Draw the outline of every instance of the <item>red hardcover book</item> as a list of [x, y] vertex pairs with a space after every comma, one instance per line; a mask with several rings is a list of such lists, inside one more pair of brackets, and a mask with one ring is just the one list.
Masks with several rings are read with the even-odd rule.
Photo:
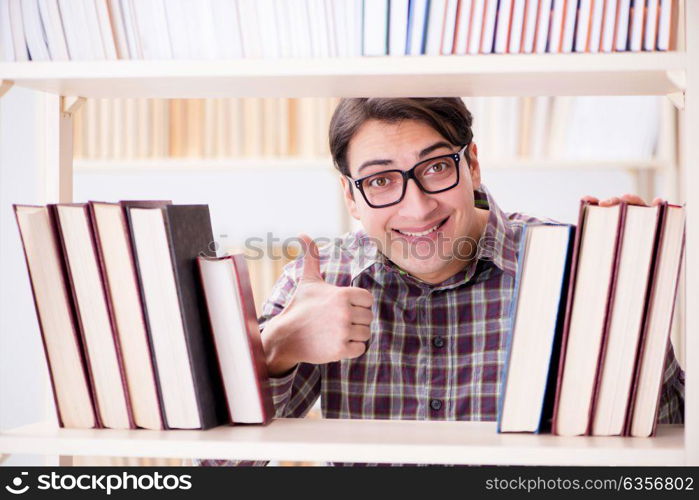
[[88, 370], [94, 388], [97, 411], [103, 426], [108, 428], [123, 429], [135, 428], [124, 369], [120, 343], [112, 324], [105, 287], [100, 269], [100, 263], [87, 204], [57, 204], [48, 206], [54, 214], [67, 270], [68, 279], [75, 306], [76, 314], [85, 349]]
[[604, 336], [608, 327], [614, 289], [614, 272], [621, 242], [620, 238], [625, 208], [624, 203], [611, 207], [601, 207], [581, 200], [571, 272], [570, 286], [566, 311], [552, 426], [552, 433], [560, 435], [589, 435], [595, 393], [597, 386], [598, 368], [604, 356]]
[[197, 260], [204, 291], [219, 364], [221, 371], [230, 418], [230, 423], [250, 423], [267, 424], [274, 417], [274, 408], [269, 387], [267, 367], [263, 350], [246, 260], [243, 254], [236, 254], [222, 257], [199, 256]]
[[132, 201], [117, 203], [94, 202], [90, 201], [88, 205], [101, 272], [108, 301], [110, 319], [121, 348], [124, 369], [133, 412], [134, 422], [137, 427], [157, 430], [165, 428], [153, 357], [147, 333], [136, 268], [125, 211], [127, 206], [139, 206], [144, 207], [163, 206], [170, 201]]
[[58, 419], [59, 426], [67, 428], [99, 428], [100, 424], [94, 403], [85, 356], [69, 288], [68, 278], [54, 221], [46, 206], [13, 205], [21, 239], [46, 360]]
[[625, 434], [638, 437], [647, 437], [655, 434], [666, 359], [669, 348], [671, 328], [685, 244], [685, 210], [681, 206], [666, 204], [663, 208], [657, 242], [657, 247], [651, 273], [652, 277], [648, 293], [646, 313], [631, 398], [629, 404]]

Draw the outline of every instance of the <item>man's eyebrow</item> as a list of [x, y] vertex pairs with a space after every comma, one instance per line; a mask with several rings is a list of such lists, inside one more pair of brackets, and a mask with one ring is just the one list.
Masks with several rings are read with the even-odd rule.
[[[453, 146], [447, 142], [443, 141], [440, 141], [424, 149], [418, 154], [418, 158], [422, 159], [434, 151], [441, 148], [447, 148], [451, 149]], [[391, 165], [394, 161], [390, 159], [377, 159], [375, 160], [370, 160], [362, 163], [358, 169], [358, 175], [365, 167], [380, 165], [380, 166]]]
[[451, 149], [453, 146], [449, 143], [444, 141], [440, 141], [424, 149], [419, 153], [418, 158], [422, 159], [423, 158], [431, 153], [436, 150], [442, 148], [446, 148]]

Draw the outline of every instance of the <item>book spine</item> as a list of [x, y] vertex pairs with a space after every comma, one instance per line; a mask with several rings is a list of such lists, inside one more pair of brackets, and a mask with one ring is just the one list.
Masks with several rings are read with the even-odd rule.
[[658, 269], [660, 257], [662, 250], [662, 239], [665, 228], [664, 220], [667, 209], [667, 204], [665, 201], [658, 212], [653, 248], [653, 256], [650, 267], [650, 273], [651, 279], [649, 279], [644, 302], [644, 312], [642, 320], [641, 338], [638, 343], [635, 355], [634, 366], [634, 373], [632, 377], [631, 395], [628, 399], [626, 411], [626, 416], [622, 435], [629, 436], [631, 428], [631, 418], [636, 398], [637, 383], [641, 368], [642, 360], [641, 354], [645, 347], [646, 343], [649, 314], [653, 299], [653, 286], [654, 278]]
[[165, 403], [160, 381], [160, 372], [158, 369], [157, 359], [154, 348], [151, 327], [148, 318], [148, 313], [147, 304], [141, 274], [141, 269], [138, 257], [137, 246], [135, 240], [135, 235], [132, 229], [133, 227], [129, 208], [132, 206], [136, 207], [138, 205], [132, 205], [128, 202], [122, 201], [121, 205], [124, 212], [127, 223], [129, 234], [129, 243], [134, 259], [134, 267], [136, 272], [139, 291], [139, 296], [142, 307], [143, 318], [150, 351], [150, 356], [153, 369], [157, 392], [158, 402], [163, 428], [165, 430], [171, 429], [165, 411]]
[[[65, 428], [65, 424], [61, 414], [57, 394], [55, 378], [53, 368], [50, 361], [48, 348], [42, 320], [36, 295], [34, 280], [29, 272], [30, 282], [34, 306], [38, 322], [44, 355], [48, 369], [50, 382], [52, 389], [52, 395], [58, 423], [59, 427]], [[88, 387], [88, 395], [90, 399], [92, 414], [95, 424], [94, 428], [101, 428], [100, 423], [99, 416], [96, 410], [94, 393], [89, 386], [91, 386], [86, 363], [84, 346], [81, 341], [80, 337], [76, 335], [75, 340], [79, 351], [81, 363], [81, 369]], [[74, 304], [69, 299], [69, 313], [72, 322], [77, 331], [77, 318]], [[31, 269], [26, 249], [26, 243], [21, 230], [20, 237], [26, 266], [28, 270]], [[59, 258], [63, 279], [61, 285], [67, 288], [67, 272], [63, 258]], [[50, 226], [59, 251], [57, 230], [53, 219], [49, 211]], [[17, 215], [17, 211], [18, 205], [13, 205], [16, 222], [19, 228], [19, 219]], [[70, 295], [67, 292], [66, 296], [70, 299]]]
[[90, 358], [83, 327], [81, 319], [77, 309], [77, 300], [70, 273], [63, 236], [57, 212], [57, 204], [49, 204], [47, 207], [51, 224], [58, 247], [61, 254], [61, 261], [62, 273], [65, 278], [66, 286], [70, 297], [72, 313], [75, 320], [76, 329], [79, 333], [79, 338], [83, 356], [83, 368], [87, 374], [94, 408], [97, 425], [96, 428], [104, 428], [101, 411], [97, 395], [95, 382], [93, 373], [90, 367], [92, 362]]
[[612, 264], [611, 282], [609, 288], [606, 302], [605, 313], [605, 317], [600, 347], [598, 355], [596, 372], [592, 394], [592, 399], [589, 408], [587, 429], [584, 435], [588, 436], [592, 434], [593, 417], [595, 413], [600, 389], [603, 368], [607, 350], [607, 339], [611, 324], [612, 314], [617, 283], [617, 273], [620, 263], [621, 251], [623, 243], [625, 222], [628, 204], [625, 202], [621, 202], [616, 232], [616, 238], [614, 246], [614, 253]]
[[119, 368], [119, 374], [124, 393], [128, 419], [129, 427], [133, 429], [137, 427], [135, 423], [132, 401], [124, 363], [123, 353], [116, 320], [112, 297], [108, 283], [108, 277], [104, 260], [104, 254], [102, 250], [102, 243], [97, 225], [96, 217], [94, 211], [94, 204], [91, 202], [86, 205], [86, 214], [92, 235], [93, 251], [96, 257], [106, 304], [114, 342], [117, 360]]
[[559, 357], [554, 405], [552, 420], [552, 433], [557, 435], [557, 420], [565, 363], [567, 352], [567, 344], [572, 314], [572, 305], [574, 300], [577, 265], [579, 257], [586, 212], [586, 208], [590, 203], [581, 199], [572, 257], [570, 267], [570, 279], [568, 285], [567, 299], [561, 345], [561, 353]]
[[243, 310], [243, 315], [246, 320], [249, 351], [256, 373], [255, 379], [257, 386], [257, 390], [264, 416], [264, 424], [269, 423], [274, 416], [275, 412], [268, 380], [268, 372], [258, 325], [249, 274], [245, 257], [242, 253], [232, 257], [232, 263], [237, 276], [238, 290]]

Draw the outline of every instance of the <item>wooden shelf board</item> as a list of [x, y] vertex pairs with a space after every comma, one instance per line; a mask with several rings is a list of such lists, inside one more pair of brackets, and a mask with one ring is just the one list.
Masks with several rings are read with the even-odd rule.
[[669, 425], [658, 426], [658, 436], [651, 438], [590, 437], [560, 437], [548, 435], [513, 434], [497, 434], [493, 422], [447, 422], [314, 419], [277, 419], [268, 426], [224, 426], [204, 431], [98, 430], [58, 429], [54, 423], [44, 422], [0, 432], [0, 453], [149, 457], [314, 461], [455, 464], [536, 465], [680, 465], [684, 463], [683, 426]]
[[684, 52], [648, 52], [643, 53], [575, 54], [500, 54], [465, 56], [374, 57], [258, 60], [139, 60], [0, 63], [0, 80], [14, 81], [15, 85], [61, 95], [99, 98], [109, 97], [187, 98], [265, 96], [288, 97], [437, 96], [612, 95], [663, 95], [683, 90], [686, 57]]

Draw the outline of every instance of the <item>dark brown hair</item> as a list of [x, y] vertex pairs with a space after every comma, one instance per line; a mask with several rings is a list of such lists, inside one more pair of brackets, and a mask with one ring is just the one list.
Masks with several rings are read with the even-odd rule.
[[460, 98], [343, 98], [339, 103], [332, 117], [329, 128], [329, 144], [335, 167], [344, 175], [350, 175], [349, 167], [347, 163], [347, 152], [350, 141], [359, 128], [367, 121], [373, 119], [393, 123], [405, 120], [417, 120], [429, 125], [447, 140], [456, 146], [462, 146], [472, 141], [472, 116]]

